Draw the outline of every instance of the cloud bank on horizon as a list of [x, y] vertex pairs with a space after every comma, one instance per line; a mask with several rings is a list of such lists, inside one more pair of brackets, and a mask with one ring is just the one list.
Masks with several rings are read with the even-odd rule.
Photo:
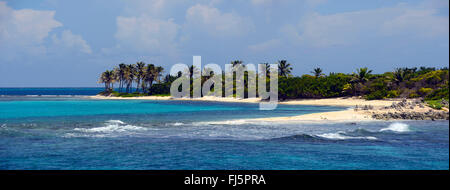
[[236, 59], [249, 63], [275, 62], [280, 59], [287, 59], [294, 67], [294, 74], [306, 74], [315, 67], [322, 67], [325, 72], [352, 72], [355, 68], [366, 66], [377, 72], [389, 71], [397, 67], [431, 66], [438, 67], [449, 66], [449, 2], [445, 0], [414, 0], [410, 1], [392, 0], [379, 1], [295, 0], [172, 0], [86, 0], [76, 1], [46, 0], [27, 1], [23, 0], [0, 0], [0, 87], [51, 86], [94, 86], [100, 72], [121, 62], [132, 63], [139, 61], [161, 65], [167, 68], [176, 63], [192, 64], [192, 55], [200, 55], [203, 59], [203, 65], [210, 62], [224, 64]]

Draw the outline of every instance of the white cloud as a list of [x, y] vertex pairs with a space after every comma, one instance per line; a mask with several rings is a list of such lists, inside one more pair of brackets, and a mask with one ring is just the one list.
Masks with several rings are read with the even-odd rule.
[[184, 11], [191, 6], [197, 4], [205, 4], [211, 6], [215, 6], [223, 2], [223, 0], [122, 0], [125, 4], [124, 13], [129, 16], [135, 16], [146, 15], [150, 16], [154, 18], [166, 18], [173, 17], [174, 15]]
[[449, 20], [448, 16], [442, 16], [437, 14], [436, 10], [422, 7], [412, 7], [405, 4], [400, 4], [394, 7], [382, 8], [370, 10], [347, 12], [328, 15], [323, 15], [316, 13], [310, 15], [301, 20], [298, 25], [286, 25], [281, 30], [283, 35], [287, 37], [289, 41], [296, 43], [307, 44], [318, 47], [323, 47], [339, 45], [347, 45], [361, 42], [365, 39], [374, 37], [392, 36], [409, 37], [413, 38], [418, 37], [437, 37], [448, 36], [449, 32]]
[[91, 54], [92, 52], [91, 48], [83, 38], [79, 35], [75, 35], [69, 30], [64, 30], [61, 35], [61, 37], [57, 37], [56, 35], [53, 35], [52, 38], [54, 44], [59, 47], [63, 47], [69, 49], [73, 49], [78, 50], [83, 53]]
[[198, 4], [189, 8], [186, 14], [186, 20], [185, 27], [189, 30], [194, 30], [198, 32], [203, 31], [212, 36], [220, 36], [218, 37], [227, 36], [239, 36], [247, 33], [252, 30], [253, 26], [249, 19], [244, 18], [235, 13], [222, 13], [219, 9], [205, 5]]
[[1, 58], [5, 60], [10, 60], [27, 55], [36, 56], [43, 55], [50, 51], [54, 51], [60, 53], [61, 48], [75, 49], [88, 54], [92, 53], [91, 48], [81, 36], [72, 34], [70, 30], [64, 30], [58, 38], [55, 33], [52, 37], [52, 45], [45, 42], [51, 32], [56, 28], [63, 26], [63, 24], [54, 19], [55, 11], [45, 11], [28, 9], [14, 10], [5, 3], [0, 1], [0, 48]]
[[440, 36], [448, 35], [449, 31], [449, 18], [441, 16], [436, 16], [436, 10], [405, 10], [403, 14], [396, 17], [383, 23], [381, 31], [388, 35], [400, 35], [406, 33], [412, 33], [421, 36], [425, 36], [429, 37]]
[[272, 0], [251, 0], [251, 3], [255, 5], [262, 5], [271, 4], [272, 2]]
[[40, 11], [28, 9], [19, 10], [15, 10], [7, 6], [5, 2], [0, 2], [0, 49], [6, 51], [12, 54], [20, 52], [26, 53], [34, 55], [45, 53], [46, 49], [43, 45], [44, 39], [48, 37], [50, 31], [58, 27], [62, 26], [62, 24], [54, 19], [55, 11]]
[[117, 31], [115, 37], [118, 41], [118, 46], [129, 49], [132, 49], [136, 51], [141, 52], [153, 53], [157, 52], [159, 53], [167, 51], [174, 51], [176, 47], [176, 39], [179, 28], [179, 25], [175, 23], [172, 19], [165, 20], [157, 19], [148, 16], [134, 17], [123, 17], [119, 16], [117, 19]]
[[272, 48], [274, 48], [278, 47], [281, 43], [282, 42], [278, 39], [273, 39], [264, 42], [252, 45], [251, 44], [248, 48], [252, 51], [256, 52], [260, 52], [268, 50]]

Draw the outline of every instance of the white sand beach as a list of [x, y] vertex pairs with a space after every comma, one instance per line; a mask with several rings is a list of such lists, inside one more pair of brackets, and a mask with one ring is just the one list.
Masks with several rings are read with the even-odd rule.
[[[327, 112], [308, 114], [296, 116], [253, 119], [259, 121], [282, 121], [286, 122], [315, 121], [352, 122], [350, 121], [373, 121], [372, 114], [379, 113], [397, 112], [398, 110], [391, 108], [386, 108], [395, 103], [399, 103], [401, 99], [387, 100], [366, 100], [354, 97], [352, 98], [338, 98], [316, 99], [310, 99], [292, 100], [280, 102], [278, 104], [295, 105], [307, 105], [330, 106], [338, 106], [347, 107], [350, 109], [339, 111]], [[209, 96], [198, 98], [175, 98], [167, 96], [155, 96], [133, 97], [112, 97], [100, 96], [91, 96], [88, 98], [97, 99], [124, 100], [173, 100], [196, 101], [232, 102], [247, 103], [259, 103], [261, 99], [257, 98], [244, 99], [228, 98], [224, 98]], [[412, 108], [404, 108], [402, 112], [427, 112], [433, 108], [425, 107], [422, 108], [417, 106]], [[365, 106], [372, 107], [369, 110], [355, 109], [353, 108], [357, 107], [361, 108]]]

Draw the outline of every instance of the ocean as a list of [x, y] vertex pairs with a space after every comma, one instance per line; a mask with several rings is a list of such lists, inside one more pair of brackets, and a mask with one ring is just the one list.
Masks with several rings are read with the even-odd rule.
[[335, 123], [299, 123], [252, 121], [247, 119], [296, 115], [349, 109], [344, 107], [291, 105], [279, 105], [276, 110], [266, 111], [258, 109], [258, 104], [244, 103], [229, 103], [190, 101], [98, 100], [89, 99], [83, 96], [97, 94], [102, 88], [0, 88], [0, 169], [13, 170], [19, 169], [32, 170], [66, 169], [73, 170], [108, 170], [112, 169], [125, 170], [178, 170], [182, 169], [195, 170], [235, 169], [252, 170], [401, 170], [449, 170], [449, 121], [387, 121]]

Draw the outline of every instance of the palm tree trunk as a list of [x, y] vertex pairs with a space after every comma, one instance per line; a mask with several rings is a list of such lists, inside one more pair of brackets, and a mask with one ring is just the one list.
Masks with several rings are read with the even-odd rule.
[[122, 80], [119, 80], [119, 92], [123, 91], [122, 90]]
[[137, 92], [139, 92], [140, 80], [141, 79], [138, 79], [136, 88]]

